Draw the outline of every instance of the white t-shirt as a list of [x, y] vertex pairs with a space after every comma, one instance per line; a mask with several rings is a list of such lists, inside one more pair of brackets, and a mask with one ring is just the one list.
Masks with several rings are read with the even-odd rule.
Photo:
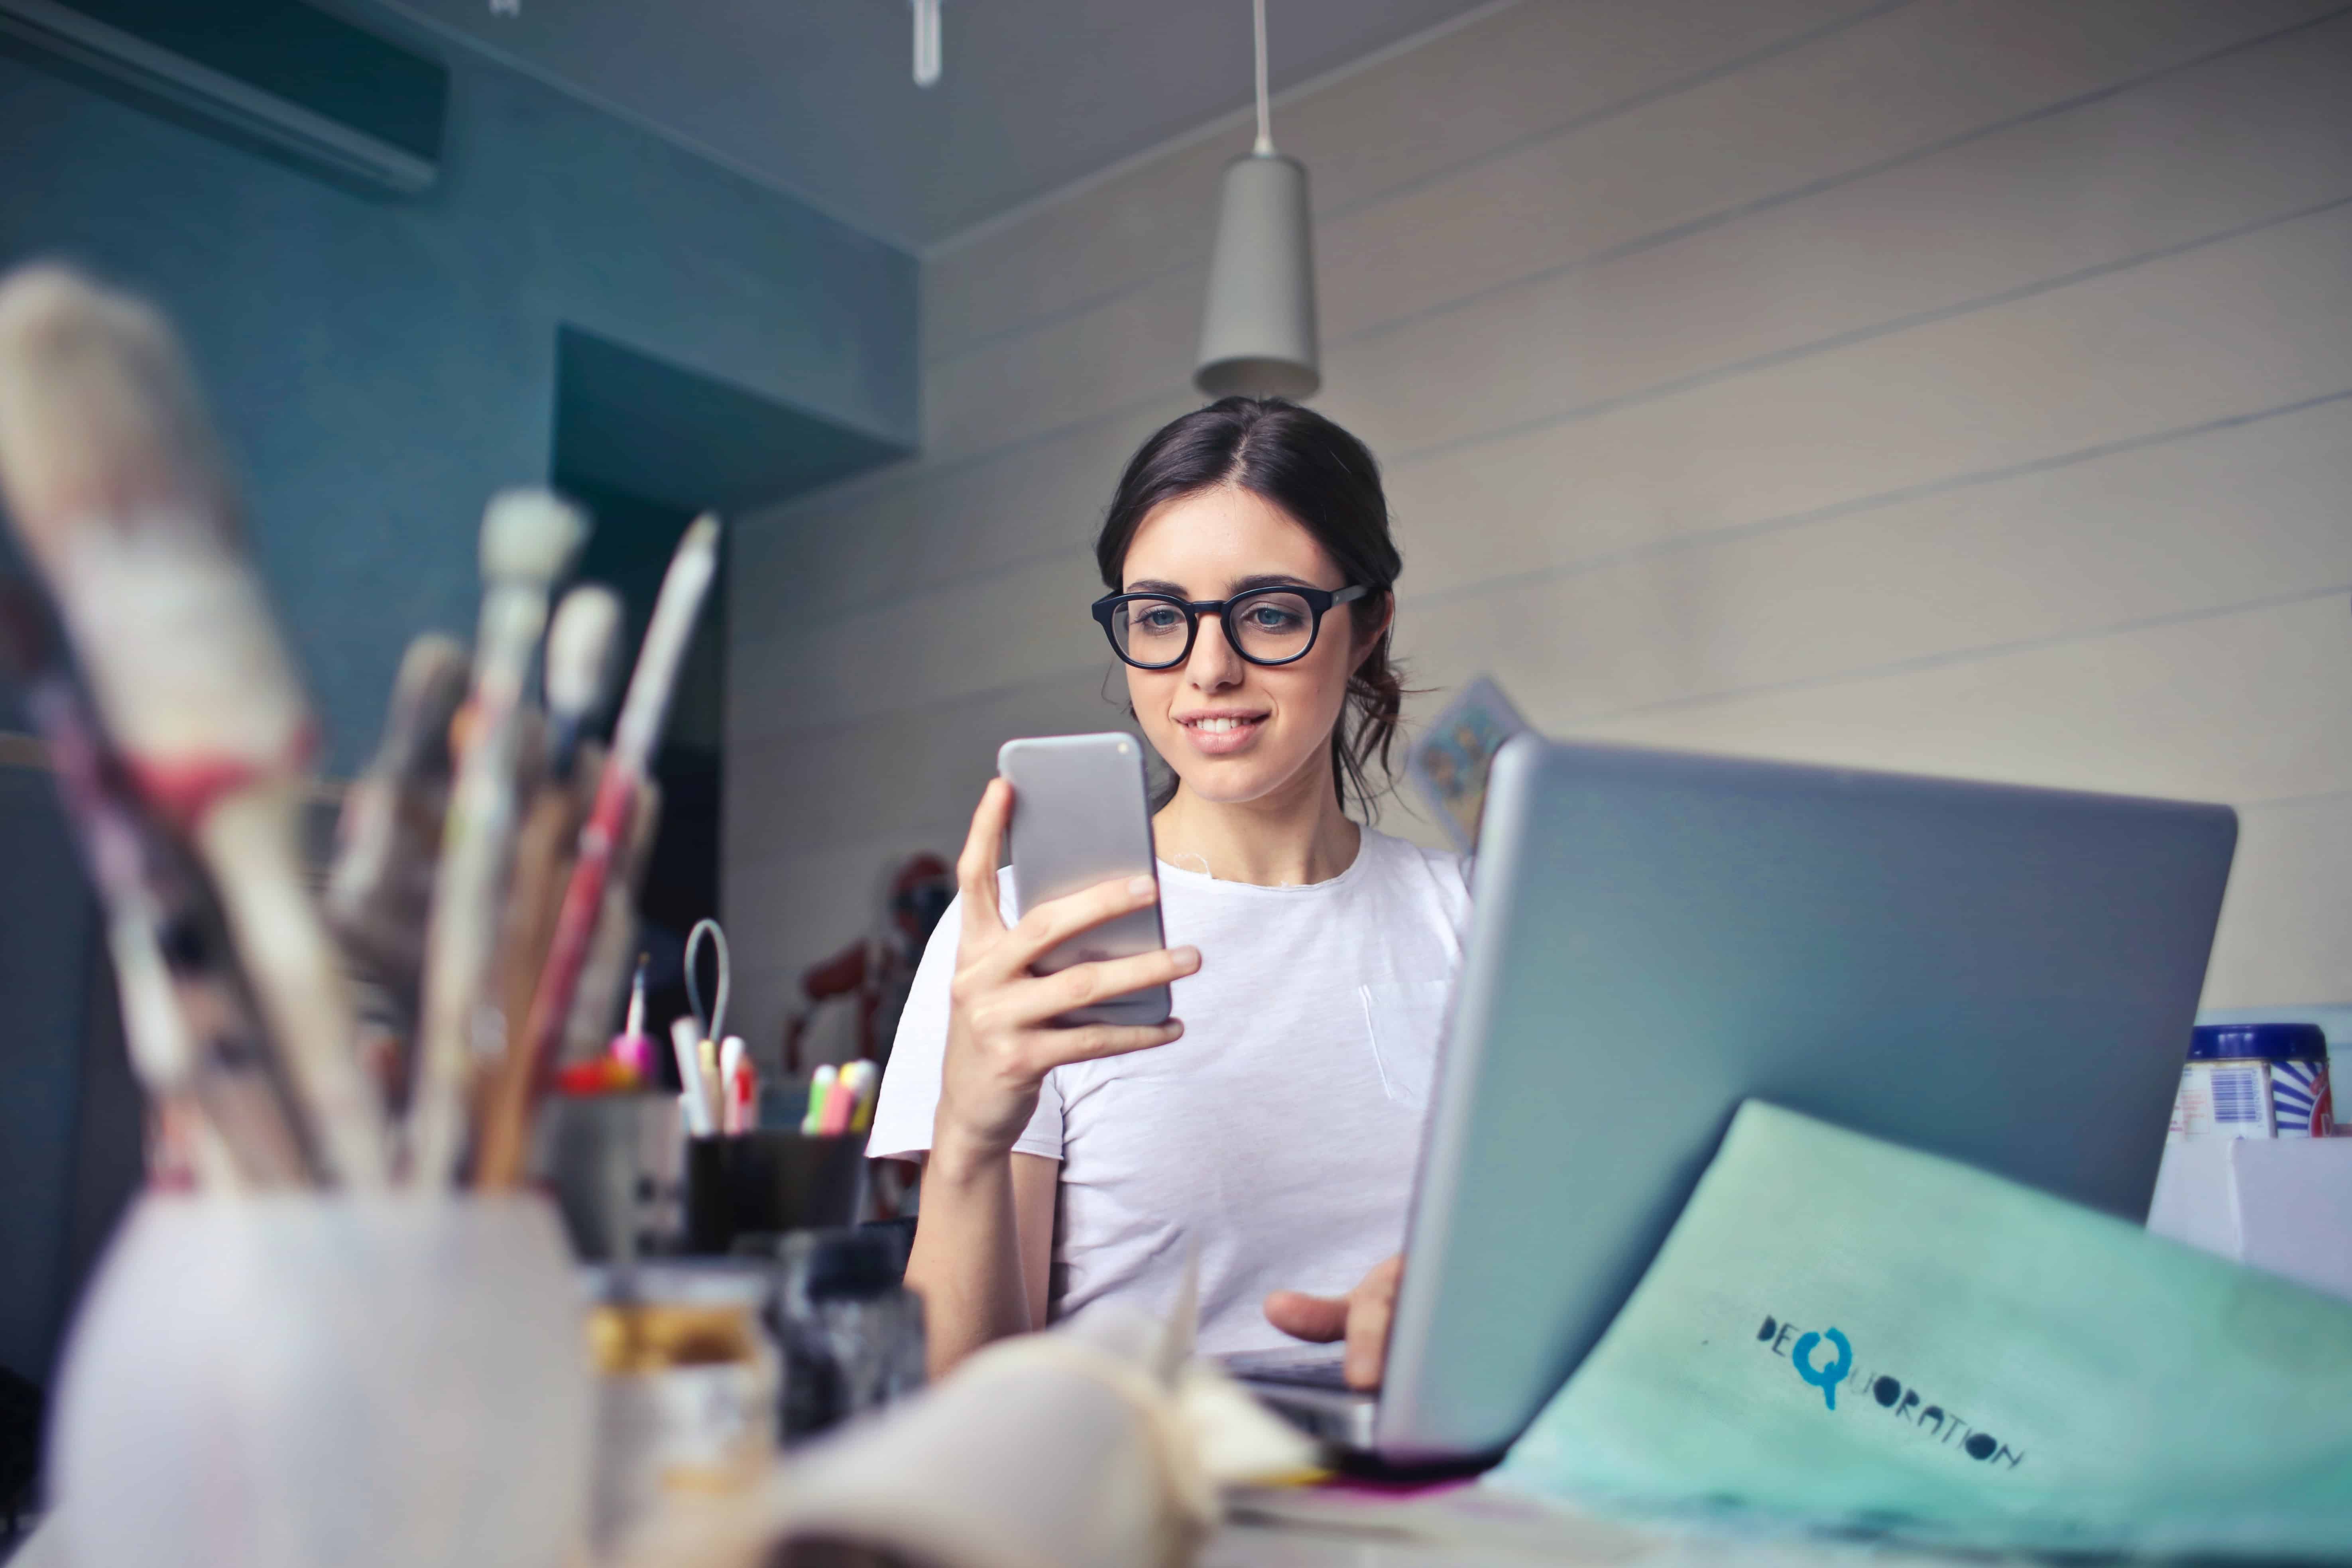
[[[1202, 1350], [1219, 1353], [1292, 1343], [1263, 1319], [1262, 1299], [1276, 1288], [1342, 1294], [1375, 1264], [1400, 1249], [1439, 1034], [1463, 949], [1470, 905], [1462, 860], [1365, 828], [1357, 859], [1339, 877], [1312, 886], [1272, 888], [1220, 880], [1163, 863], [1159, 868], [1167, 942], [1200, 948], [1202, 968], [1172, 988], [1184, 1036], [1167, 1047], [1054, 1069], [1017, 1150], [1062, 1162], [1050, 1314], [1058, 1318], [1108, 1298], [1164, 1311], [1178, 1290], [1189, 1241], [1200, 1247]], [[922, 957], [881, 1089], [867, 1152], [909, 1158], [931, 1147], [961, 909], [950, 907]], [[1013, 900], [1009, 871], [1001, 885], [1009, 919]]]

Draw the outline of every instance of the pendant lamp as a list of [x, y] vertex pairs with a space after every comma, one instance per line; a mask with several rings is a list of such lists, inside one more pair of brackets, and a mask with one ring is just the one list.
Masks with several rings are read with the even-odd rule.
[[1306, 398], [1320, 387], [1307, 170], [1301, 163], [1276, 153], [1270, 133], [1265, 0], [1254, 0], [1257, 137], [1252, 153], [1230, 163], [1224, 174], [1194, 380], [1199, 390], [1213, 398], [1234, 395]]

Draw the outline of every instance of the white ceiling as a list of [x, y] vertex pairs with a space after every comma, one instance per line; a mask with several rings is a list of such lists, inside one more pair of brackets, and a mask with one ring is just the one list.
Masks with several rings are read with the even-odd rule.
[[[919, 251], [1017, 205], [1247, 105], [1251, 97], [1250, 0], [944, 0], [944, 80], [928, 91], [911, 84], [909, 0], [521, 0], [519, 16], [493, 16], [488, 0], [382, 0], [388, 8], [635, 118], [879, 237]], [[1491, 0], [1268, 0], [1270, 69], [1276, 92], [1415, 37]]]

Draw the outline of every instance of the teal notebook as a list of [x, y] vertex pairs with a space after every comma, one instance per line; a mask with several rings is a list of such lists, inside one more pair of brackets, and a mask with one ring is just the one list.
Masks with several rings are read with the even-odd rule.
[[1881, 1535], [1957, 1548], [2352, 1557], [2352, 1305], [2153, 1237], [2136, 1226], [1969, 1168], [1751, 1101], [1744, 1105], [1656, 1259], [1604, 1337], [1486, 1483], [1606, 1510]]

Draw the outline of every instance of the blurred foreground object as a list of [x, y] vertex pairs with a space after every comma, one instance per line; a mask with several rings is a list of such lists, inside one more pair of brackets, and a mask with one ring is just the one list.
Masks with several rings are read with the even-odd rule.
[[761, 1316], [771, 1288], [768, 1271], [756, 1264], [666, 1262], [596, 1272], [586, 1341], [596, 1375], [595, 1476], [592, 1540], [600, 1554], [672, 1497], [707, 1499], [747, 1492], [757, 1484], [777, 1445], [779, 1363]]
[[560, 1568], [572, 1561], [584, 1529], [591, 1426], [589, 1381], [579, 1342], [579, 1290], [553, 1215], [540, 1199], [307, 1194], [257, 1198], [145, 1197], [115, 1237], [71, 1334], [60, 1377], [47, 1467], [74, 1563], [151, 1568]]
[[1599, 1343], [1485, 1483], [1586, 1507], [1767, 1531], [1819, 1531], [1971, 1551], [2340, 1558], [2352, 1536], [2352, 1306], [2147, 1235], [2142, 1228], [1958, 1163], [1857, 1134], [1754, 1100], [1746, 1101], [1648, 1271]]
[[141, 302], [99, 289], [64, 268], [34, 265], [0, 282], [0, 486], [18, 535], [54, 597], [111, 740], [142, 799], [185, 841], [211, 879], [275, 1053], [301, 1096], [320, 1161], [334, 1178], [357, 1188], [383, 1185], [389, 1165], [383, 1114], [355, 1056], [354, 1019], [331, 939], [308, 890], [297, 835], [315, 727], [259, 584], [246, 560], [213, 434], [177, 344], [163, 320]]
[[801, 1450], [751, 1495], [702, 1508], [676, 1508], [633, 1540], [622, 1561], [631, 1568], [688, 1563], [705, 1568], [841, 1563], [843, 1547], [929, 1568], [1174, 1568], [1188, 1562], [1219, 1517], [1221, 1486], [1305, 1471], [1313, 1462], [1313, 1448], [1213, 1366], [1190, 1358], [1193, 1301], [1189, 1290], [1169, 1323], [1100, 1309], [1055, 1329], [1003, 1342], [972, 1356], [928, 1393]]
[[786, 1370], [782, 1430], [787, 1442], [802, 1439], [915, 1394], [926, 1384], [926, 1336], [922, 1300], [904, 1285], [905, 1247], [896, 1227], [851, 1226], [802, 1231], [782, 1237], [774, 1250], [781, 1262], [775, 1303], [775, 1325]]
[[0, 624], [11, 667], [23, 683], [26, 710], [44, 740], [59, 795], [101, 907], [131, 1060], [151, 1103], [150, 1177], [160, 1184], [195, 1184], [227, 1189], [305, 1185], [313, 1178], [299, 1110], [262, 1040], [206, 879], [135, 796], [76, 682], [59, 664], [41, 606], [17, 584], [0, 584]]
[[405, 1107], [411, 1070], [407, 1051], [417, 1026], [426, 928], [455, 765], [448, 732], [467, 691], [468, 664], [465, 647], [446, 636], [431, 632], [415, 637], [403, 657], [376, 755], [346, 793], [338, 828], [338, 850], [325, 887], [326, 916], [360, 984], [362, 1047], [395, 1109]]
[[2352, 1138], [2322, 1139], [2195, 1139], [2168, 1144], [2147, 1219], [2148, 1231], [2352, 1301]]

